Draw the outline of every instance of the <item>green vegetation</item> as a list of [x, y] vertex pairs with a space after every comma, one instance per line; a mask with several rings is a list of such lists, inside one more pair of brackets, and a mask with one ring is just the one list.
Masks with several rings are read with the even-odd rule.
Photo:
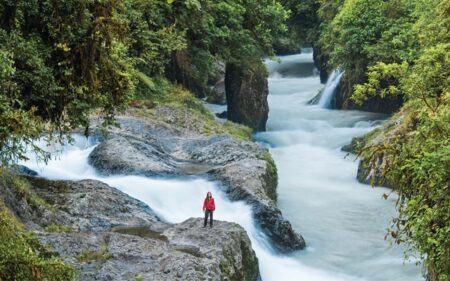
[[[219, 63], [232, 63], [246, 69], [264, 56], [273, 54], [272, 45], [286, 30], [285, 22], [289, 14], [278, 1], [267, 0], [223, 1], [179, 0], [175, 1], [111, 0], [102, 1], [72, 0], [62, 2], [47, 0], [30, 0], [8, 1], [0, 3], [0, 160], [2, 165], [7, 165], [18, 159], [23, 159], [26, 146], [34, 148], [43, 158], [49, 157], [32, 144], [38, 138], [62, 140], [72, 130], [81, 126], [88, 129], [90, 113], [101, 114], [107, 124], [111, 122], [116, 111], [125, 109], [134, 98], [151, 93], [150, 103], [173, 101], [176, 97], [184, 99], [186, 95], [177, 95], [178, 90], [165, 92], [169, 89], [178, 89], [179, 85], [201, 97], [209, 92], [208, 83], [218, 81]], [[204, 112], [194, 99], [186, 98], [179, 103]], [[233, 127], [231, 131], [244, 138], [243, 130]], [[164, 99], [151, 99], [162, 94]]]
[[29, 182], [25, 179], [15, 174], [9, 170], [4, 168], [0, 168], [0, 187], [11, 190], [18, 198], [23, 199], [27, 202], [29, 206], [33, 208], [37, 208], [44, 207], [51, 210], [54, 208], [34, 192], [31, 187]]
[[383, 162], [381, 180], [393, 186], [399, 195], [398, 205], [399, 217], [394, 219], [390, 233], [396, 242], [409, 244], [411, 255], [418, 252], [424, 262], [428, 277], [432, 281], [450, 280], [450, 191], [449, 187], [450, 155], [450, 20], [448, 16], [450, 9], [450, 0], [397, 0], [393, 1], [377, 0], [319, 0], [320, 6], [317, 10], [321, 23], [315, 27], [319, 34], [314, 44], [319, 52], [318, 57], [326, 60], [325, 67], [329, 69], [339, 67], [345, 70], [347, 90], [353, 102], [362, 104], [373, 97], [389, 98], [401, 96], [404, 102], [402, 109], [393, 119], [390, 126], [372, 133], [364, 139], [362, 144], [353, 144], [361, 149], [361, 156], [367, 164], [375, 170], [382, 156]]
[[[406, 243], [422, 257], [431, 281], [450, 280], [450, 197], [449, 180], [450, 90], [450, 0], [278, 0], [233, 0], [215, 1], [193, 0], [71, 0], [63, 1], [41, 0], [7, 0], [0, 3], [0, 167], [25, 158], [25, 149], [31, 147], [45, 159], [49, 156], [32, 144], [37, 139], [62, 141], [74, 128], [88, 128], [90, 114], [103, 115], [106, 124], [111, 122], [115, 113], [128, 108], [128, 114], [160, 121], [202, 134], [227, 133], [241, 139], [250, 139], [250, 129], [230, 122], [219, 125], [196, 97], [208, 95], [209, 85], [219, 78], [222, 65], [232, 64], [247, 70], [264, 56], [273, 56], [273, 48], [293, 50], [300, 43], [313, 45], [318, 66], [327, 70], [338, 67], [346, 71], [344, 89], [354, 103], [361, 104], [374, 97], [401, 97], [404, 103], [401, 113], [405, 115], [400, 125], [373, 133], [364, 140], [369, 145], [374, 138], [382, 140], [365, 148], [361, 156], [374, 166], [382, 154], [385, 161], [383, 176], [394, 185], [399, 195], [399, 217], [395, 219], [391, 233], [398, 243]], [[71, 280], [75, 273], [40, 247], [1, 205], [0, 274], [0, 279]], [[1, 169], [0, 185], [8, 187], [33, 207], [50, 206], [30, 189], [29, 183]], [[105, 258], [109, 253], [103, 251], [83, 253], [81, 260]], [[66, 231], [62, 226], [50, 225], [47, 231]], [[276, 172], [272, 161], [263, 156], [269, 166], [269, 173]], [[17, 267], [12, 267], [11, 261], [17, 262]]]
[[276, 202], [277, 200], [277, 194], [276, 190], [278, 183], [278, 173], [276, 165], [271, 155], [268, 151], [267, 151], [260, 155], [260, 159], [265, 161], [267, 166], [266, 168], [266, 172], [264, 176], [265, 177], [264, 181], [262, 181], [266, 183], [265, 190], [269, 197]]
[[78, 126], [88, 126], [89, 113], [93, 110], [99, 108], [107, 120], [111, 120], [114, 110], [124, 104], [132, 87], [126, 56], [127, 48], [123, 41], [127, 28], [126, 23], [118, 14], [123, 6], [120, 0], [100, 1], [36, 1], [20, 0], [18, 1], [3, 1], [0, 5], [0, 143], [0, 159], [2, 164], [7, 164], [13, 159], [24, 158], [23, 144], [32, 144], [33, 140], [41, 136], [51, 138], [50, 133], [56, 131], [64, 133]]
[[45, 228], [45, 229], [47, 232], [54, 233], [68, 233], [73, 232], [73, 229], [71, 227], [57, 224], [53, 223], [52, 223]]
[[63, 281], [74, 280], [76, 276], [75, 270], [71, 267], [66, 265], [62, 260], [49, 251], [43, 246], [39, 242], [31, 233], [27, 232], [14, 216], [5, 206], [1, 200], [0, 202], [0, 280], [38, 280]]
[[191, 131], [206, 135], [223, 134], [228, 134], [242, 140], [250, 140], [252, 131], [248, 127], [228, 121], [226, 121], [223, 125], [217, 122], [214, 117], [192, 93], [178, 86], [173, 85], [168, 81], [164, 79], [159, 79], [156, 84], [158, 91], [151, 90], [146, 92], [140, 92], [128, 110], [128, 114], [143, 118], [149, 118], [170, 124], [174, 124], [179, 128], [189, 129]]
[[112, 258], [112, 256], [109, 252], [107, 246], [105, 245], [99, 250], [89, 249], [84, 251], [76, 258], [78, 262], [84, 262], [101, 261], [105, 261]]

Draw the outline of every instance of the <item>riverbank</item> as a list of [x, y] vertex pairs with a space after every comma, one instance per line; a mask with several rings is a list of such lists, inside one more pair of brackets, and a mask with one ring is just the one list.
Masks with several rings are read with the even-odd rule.
[[329, 274], [344, 274], [344, 280], [405, 280], [424, 280], [420, 271], [420, 266], [415, 265], [416, 260], [404, 261], [403, 257], [404, 246], [390, 245], [390, 241], [384, 239], [391, 220], [396, 215], [394, 194], [387, 200], [382, 199], [385, 193], [390, 194], [391, 190], [383, 188], [373, 188], [369, 185], [360, 184], [356, 178], [358, 163], [355, 156], [341, 151], [341, 147], [351, 142], [353, 137], [364, 135], [382, 124], [387, 116], [359, 111], [330, 110], [319, 105], [311, 105], [309, 101], [323, 88], [318, 75], [308, 71], [313, 63], [311, 54], [306, 52], [300, 55], [280, 57], [281, 63], [267, 61], [270, 74], [269, 81], [269, 103], [270, 109], [267, 132], [257, 134], [256, 139], [267, 145], [275, 161], [279, 173], [278, 198], [278, 205], [295, 229], [303, 234], [308, 245], [305, 251], [294, 253], [294, 259], [312, 268], [320, 269]]

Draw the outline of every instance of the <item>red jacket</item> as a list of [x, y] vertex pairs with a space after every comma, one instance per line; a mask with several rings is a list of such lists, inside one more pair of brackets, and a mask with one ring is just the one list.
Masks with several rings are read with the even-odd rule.
[[210, 211], [214, 211], [215, 210], [215, 206], [214, 199], [212, 198], [210, 199], [205, 199], [204, 202], [203, 207], [204, 211], [205, 209]]

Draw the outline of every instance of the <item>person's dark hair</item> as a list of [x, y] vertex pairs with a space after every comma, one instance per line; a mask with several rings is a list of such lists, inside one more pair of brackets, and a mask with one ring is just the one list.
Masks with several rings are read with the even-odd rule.
[[207, 200], [208, 198], [208, 196], [209, 194], [211, 199], [212, 197], [212, 193], [208, 191], [206, 195]]

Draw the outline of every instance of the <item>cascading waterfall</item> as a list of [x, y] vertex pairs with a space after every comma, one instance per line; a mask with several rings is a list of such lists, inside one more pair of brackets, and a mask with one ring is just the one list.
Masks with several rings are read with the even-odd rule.
[[331, 103], [332, 99], [336, 93], [337, 87], [338, 87], [342, 77], [344, 73], [341, 69], [337, 69], [333, 71], [328, 79], [324, 88], [322, 91], [320, 98], [318, 102], [318, 106], [324, 108], [331, 108]]
[[290, 67], [301, 68], [304, 62], [308, 69], [312, 63], [312, 53], [305, 53], [298, 55], [282, 57], [280, 66], [277, 62], [265, 62], [273, 75], [269, 80], [269, 101], [270, 107], [268, 131], [255, 136], [257, 140], [270, 144], [270, 151], [277, 165], [279, 174], [278, 203], [285, 217], [290, 220], [294, 228], [304, 236], [307, 243], [307, 249], [287, 255], [275, 253], [264, 235], [254, 224], [250, 207], [242, 202], [229, 202], [216, 183], [197, 178], [167, 179], [158, 179], [136, 176], [99, 176], [88, 163], [88, 156], [96, 144], [79, 136], [73, 145], [67, 145], [62, 154], [45, 165], [33, 160], [23, 163], [43, 176], [52, 179], [95, 179], [105, 182], [146, 203], [163, 219], [176, 223], [192, 217], [202, 216], [201, 205], [207, 191], [212, 191], [216, 200], [217, 209], [215, 219], [237, 222], [246, 229], [258, 258], [263, 281], [353, 281], [357, 280], [376, 281], [422, 281], [419, 267], [412, 261], [403, 263], [402, 248], [390, 246], [384, 239], [385, 229], [395, 212], [394, 205], [395, 197], [387, 201], [381, 197], [390, 190], [382, 188], [373, 189], [356, 181], [357, 162], [340, 151], [341, 146], [350, 142], [351, 138], [365, 134], [374, 127], [382, 116], [365, 112], [328, 110], [320, 107], [307, 105], [308, 101], [315, 96], [322, 86], [317, 75], [294, 77], [289, 75], [285, 77], [276, 71], [282, 65], [285, 73], [292, 73]]
[[189, 218], [202, 216], [202, 202], [207, 191], [212, 191], [216, 202], [217, 211], [214, 215], [214, 219], [236, 222], [245, 228], [252, 242], [252, 246], [258, 257], [262, 281], [276, 281], [280, 280], [293, 281], [299, 280], [318, 281], [355, 281], [364, 280], [341, 274], [325, 271], [317, 268], [306, 266], [296, 259], [279, 255], [274, 252], [264, 234], [255, 226], [250, 206], [242, 202], [231, 202], [219, 188], [216, 183], [193, 177], [180, 179], [156, 179], [139, 176], [101, 176], [96, 173], [94, 168], [88, 164], [88, 156], [95, 147], [95, 141], [75, 135], [75, 142], [62, 148], [58, 144], [46, 149], [50, 151], [63, 151], [56, 158], [51, 160], [46, 164], [41, 163], [35, 159], [33, 153], [28, 155], [31, 160], [21, 163], [38, 172], [40, 176], [56, 180], [72, 180], [95, 179], [106, 183], [149, 205], [158, 216], [171, 223], [179, 223]]
[[[293, 257], [308, 266], [335, 273], [339, 273], [369, 281], [413, 281], [424, 280], [415, 261], [403, 261], [403, 247], [390, 245], [384, 238], [389, 223], [396, 213], [394, 195], [387, 200], [382, 199], [383, 195], [392, 191], [384, 188], [374, 188], [359, 183], [356, 179], [356, 175], [358, 163], [353, 156], [348, 156], [339, 149], [350, 142], [352, 138], [363, 135], [376, 127], [385, 116], [368, 112], [332, 110], [319, 106], [309, 106], [309, 102], [323, 86], [318, 75], [307, 77], [269, 76], [269, 94], [268, 99], [270, 108], [267, 131], [256, 135], [256, 139], [268, 145], [277, 166], [279, 178], [278, 190], [278, 205], [286, 219], [290, 221], [294, 229], [302, 234], [307, 244], [307, 250], [294, 253]], [[327, 102], [342, 76], [342, 72], [336, 70], [330, 79], [322, 100], [322, 105]], [[292, 60], [297, 60], [296, 56], [281, 56], [281, 65], [293, 65]], [[273, 63], [267, 63], [270, 74], [272, 68], [278, 67]], [[306, 60], [305, 56], [302, 60], [312, 64], [312, 54]], [[303, 67], [300, 63], [295, 67]]]

